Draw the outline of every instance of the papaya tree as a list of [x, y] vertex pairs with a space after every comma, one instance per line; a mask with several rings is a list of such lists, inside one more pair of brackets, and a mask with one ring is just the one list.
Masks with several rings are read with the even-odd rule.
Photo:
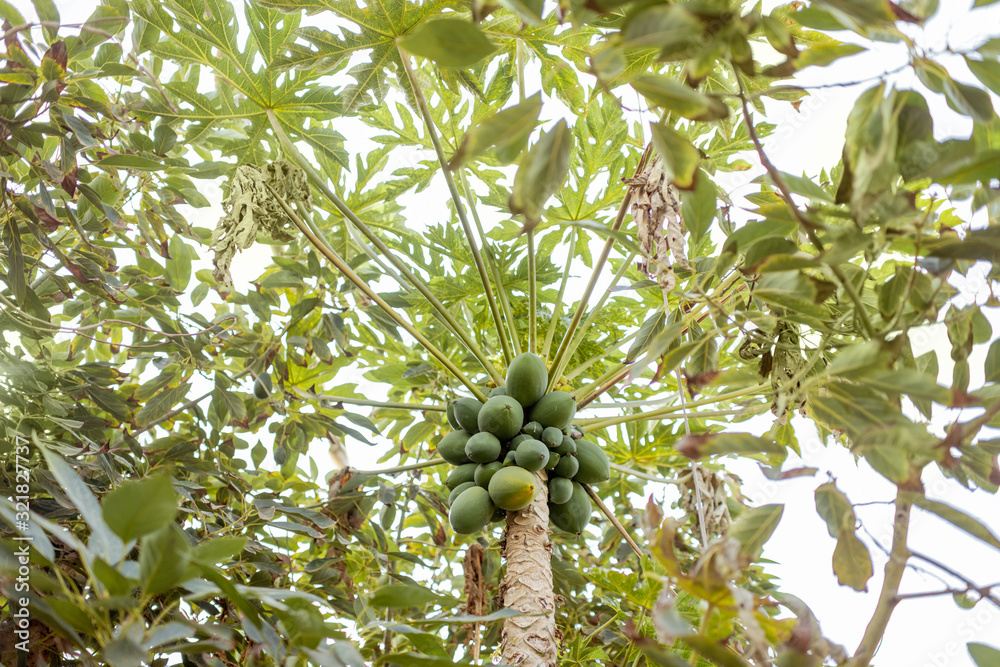
[[[1000, 608], [1000, 584], [979, 579], [916, 547], [919, 513], [942, 519], [977, 548], [1000, 550], [995, 524], [946, 500], [963, 488], [994, 499], [999, 485], [1000, 345], [994, 334], [1000, 159], [1000, 37], [932, 52], [924, 47], [925, 23], [950, 9], [929, 1], [817, 0], [767, 8], [740, 0], [502, 2], [301, 0], [104, 0], [81, 22], [49, 0], [24, 7], [0, 0], [4, 37], [0, 83], [0, 328], [0, 423], [6, 497], [0, 501], [0, 662], [6, 664], [213, 665], [870, 665], [897, 609], [920, 597], [969, 609]], [[874, 590], [853, 611], [861, 641], [848, 647], [824, 635], [812, 610], [778, 581], [764, 548], [783, 518], [783, 504], [746, 496], [732, 462], [753, 461], [770, 480], [811, 479], [818, 521], [832, 537], [832, 568], [802, 552], [803, 564], [856, 591]], [[841, 85], [833, 68], [879, 42], [901, 44], [915, 80], [903, 86], [889, 72], [866, 81], [846, 121], [841, 160], [813, 174], [775, 164], [767, 149], [818, 91]], [[891, 530], [884, 538], [866, 529], [841, 483], [820, 473], [799, 441], [804, 428], [861, 461], [894, 490], [878, 507]], [[977, 666], [997, 665], [1000, 652], [974, 636], [966, 649]], [[937, 573], [940, 590], [915, 589], [902, 579], [911, 568]], [[995, 2], [977, 0], [971, 20], [997, 26]], [[960, 117], [967, 134], [942, 140], [941, 117]], [[948, 356], [914, 342], [934, 334], [947, 337]], [[818, 90], [800, 84], [802, 70], [833, 76]], [[982, 295], [961, 288], [981, 277]]]

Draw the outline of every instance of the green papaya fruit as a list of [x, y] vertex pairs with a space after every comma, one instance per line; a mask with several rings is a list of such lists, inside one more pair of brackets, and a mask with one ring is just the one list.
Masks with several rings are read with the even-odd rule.
[[561, 391], [554, 391], [542, 397], [528, 412], [529, 421], [536, 421], [546, 427], [555, 427], [561, 430], [572, 420], [576, 412], [576, 402], [572, 395]]
[[458, 430], [450, 433], [443, 437], [437, 444], [437, 452], [445, 461], [453, 465], [460, 465], [471, 462], [465, 452], [465, 448], [470, 436], [465, 430]]
[[517, 435], [510, 441], [509, 446], [514, 449], [522, 442], [529, 439], [532, 439], [532, 436], [522, 433]]
[[266, 373], [259, 374], [254, 383], [254, 387], [253, 389], [255, 397], [262, 400], [267, 398], [271, 395], [273, 387], [270, 374]]
[[475, 485], [468, 488], [455, 499], [449, 511], [449, 522], [453, 530], [459, 534], [468, 534], [478, 531], [490, 523], [493, 518], [496, 508], [486, 489]]
[[467, 489], [475, 486], [475, 482], [463, 482], [454, 488], [451, 492], [448, 499], [448, 504], [449, 506], [453, 504], [455, 499], [463, 492]]
[[469, 437], [465, 447], [465, 454], [472, 461], [478, 463], [486, 463], [497, 460], [500, 454], [501, 448], [501, 443], [495, 436], [487, 432], [479, 432]]
[[535, 439], [541, 439], [541, 436], [544, 430], [543, 426], [537, 422], [528, 422], [522, 429], [523, 433]]
[[470, 435], [479, 431], [478, 422], [478, 413], [484, 404], [474, 398], [465, 397], [456, 400], [454, 410], [456, 419], [459, 423], [463, 430], [467, 431]]
[[544, 428], [544, 429], [540, 440], [547, 446], [551, 448], [555, 448], [561, 445], [564, 437], [562, 430], [561, 429], [551, 426]]
[[273, 452], [273, 456], [274, 460], [277, 465], [282, 466], [286, 463], [288, 456], [288, 452], [284, 445], [279, 445], [274, 448]]
[[545, 467], [548, 461], [549, 455], [549, 449], [540, 441], [532, 439], [528, 439], [520, 443], [515, 451], [515, 460], [518, 466], [530, 472], [534, 472]]
[[540, 357], [529, 352], [524, 352], [515, 357], [508, 368], [506, 378], [506, 387], [507, 395], [518, 401], [524, 408], [528, 408], [535, 404], [545, 393], [548, 382], [548, 374], [544, 360]]
[[579, 463], [579, 470], [573, 478], [581, 484], [595, 484], [607, 481], [610, 477], [610, 464], [609, 459], [605, 452], [595, 443], [582, 439], [576, 441], [577, 451], [576, 457]]
[[469, 482], [474, 482], [474, 477], [478, 464], [474, 463], [466, 463], [457, 467], [451, 471], [446, 480], [446, 486], [452, 490], [462, 483]]
[[487, 396], [491, 398], [497, 396], [501, 396], [506, 395], [506, 388], [503, 386], [493, 388], [489, 392]]
[[572, 480], [562, 477], [554, 477], [548, 481], [549, 499], [550, 503], [559, 505], [564, 504], [569, 501], [573, 493], [574, 486]]
[[553, 470], [557, 466], [560, 459], [561, 459], [561, 455], [553, 451], [549, 451], [548, 461], [543, 469], [548, 470]]
[[498, 396], [489, 399], [482, 407], [478, 414], [478, 430], [491, 433], [503, 442], [510, 440], [520, 433], [523, 423], [523, 409], [517, 401], [509, 396]]
[[557, 465], [552, 471], [553, 476], [563, 477], [572, 479], [578, 472], [579, 468], [579, 463], [575, 455], [566, 455], [561, 457]]
[[549, 503], [550, 521], [553, 525], [562, 530], [570, 533], [579, 534], [589, 525], [592, 508], [590, 499], [587, 493], [579, 483], [571, 482], [573, 488], [569, 499], [564, 504]]
[[457, 401], [452, 400], [447, 403], [446, 408], [446, 414], [449, 425], [455, 430], [461, 430], [461, 426], [456, 417], [455, 416], [455, 402]]
[[561, 455], [565, 455], [576, 454], [577, 450], [576, 441], [568, 436], [564, 436], [562, 441], [555, 451]]
[[536, 476], [524, 469], [516, 466], [511, 466], [502, 469], [494, 474], [488, 486], [489, 496], [497, 507], [512, 511], [520, 510], [529, 505], [534, 498], [536, 486], [539, 480]]
[[516, 466], [516, 453], [513, 449], [505, 455], [503, 462], [503, 466], [505, 467]]
[[491, 480], [494, 474], [503, 468], [503, 463], [499, 461], [492, 461], [494, 462], [484, 463], [478, 466], [474, 476], [475, 483], [479, 486], [487, 488], [490, 480]]

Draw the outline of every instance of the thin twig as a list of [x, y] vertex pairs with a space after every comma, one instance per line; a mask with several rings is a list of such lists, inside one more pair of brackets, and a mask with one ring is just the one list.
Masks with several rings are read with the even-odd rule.
[[393, 475], [405, 472], [439, 465], [445, 463], [444, 459], [440, 458], [434, 458], [426, 461], [398, 466], [390, 468], [377, 470], [361, 470], [353, 469], [354, 473], [369, 475]]
[[610, 463], [610, 467], [615, 470], [627, 475], [662, 484], [682, 484], [688, 479], [688, 475], [684, 475], [676, 478], [665, 478], [646, 473], [615, 463]]

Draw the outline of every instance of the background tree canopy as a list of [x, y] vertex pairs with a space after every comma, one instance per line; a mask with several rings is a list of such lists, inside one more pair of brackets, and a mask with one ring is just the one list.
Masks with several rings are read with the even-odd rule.
[[[0, 663], [13, 664], [426, 666], [520, 661], [525, 665], [869, 665], [895, 610], [917, 597], [995, 614], [1000, 607], [1000, 582], [978, 581], [952, 566], [947, 543], [928, 553], [915, 516], [933, 515], [997, 554], [996, 526], [950, 503], [925, 480], [944, 476], [948, 488], [998, 492], [1000, 350], [990, 322], [1000, 242], [1000, 38], [933, 51], [923, 43], [924, 24], [949, 12], [934, 0], [821, 0], [765, 8], [738, 0], [629, 1], [273, 0], [107, 0], [82, 24], [64, 23], [53, 0], [34, 0], [33, 10], [0, 0], [4, 37], [0, 83], [0, 449], [6, 493], [0, 504]], [[610, 457], [611, 480], [590, 488], [589, 525], [579, 534], [549, 530], [543, 470], [533, 505], [470, 535], [455, 534], [448, 522], [450, 484], [436, 445], [452, 430], [445, 405], [458, 398], [485, 399], [525, 350], [545, 359], [549, 389], [573, 395], [578, 430]], [[774, 483], [804, 477], [814, 482], [816, 520], [836, 542], [831, 570], [842, 586], [879, 592], [852, 616], [864, 633], [856, 647], [829, 641], [807, 604], [775, 579], [761, 553], [785, 513], [782, 504], [743, 495], [731, 461], [754, 461]], [[882, 43], [905, 44], [915, 85], [904, 88], [874, 79], [850, 112], [840, 162], [816, 175], [781, 172], [761, 143], [812, 93], [795, 79]], [[863, 461], [896, 490], [882, 507], [892, 534], [866, 534], [850, 498], [811, 464], [792, 422]], [[230, 274], [253, 244], [270, 245], [270, 261], [249, 290], [235, 289]], [[225, 212], [213, 230], [185, 213], [208, 205], [205, 184], [223, 182]], [[970, 134], [949, 138], [934, 130], [941, 101], [971, 124]], [[934, 322], [945, 325], [951, 359], [913, 348]], [[344, 453], [371, 446], [379, 451], [380, 471], [346, 468]], [[969, 635], [968, 653], [978, 667], [1000, 665], [1000, 651]], [[908, 567], [937, 573], [937, 590], [900, 589]], [[735, 199], [724, 185], [733, 173], [758, 169], [752, 193]], [[969, 273], [986, 277], [983, 299], [958, 294]], [[831, 565], [803, 544], [801, 558], [825, 576]], [[371, 138], [371, 149], [351, 155], [344, 134]], [[430, 205], [416, 216], [400, 202], [416, 192]], [[661, 484], [674, 490], [667, 505], [642, 496]], [[995, 0], [976, 0], [973, 16], [995, 16]], [[542, 601], [542, 610], [506, 603], [508, 594]], [[541, 540], [532, 546], [510, 538], [520, 526]], [[982, 384], [968, 360], [986, 349]], [[327, 447], [339, 470], [323, 476]]]

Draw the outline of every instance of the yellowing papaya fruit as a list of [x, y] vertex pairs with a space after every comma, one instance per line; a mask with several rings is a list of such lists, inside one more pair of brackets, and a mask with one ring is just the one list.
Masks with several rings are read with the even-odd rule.
[[518, 466], [530, 472], [534, 472], [545, 467], [548, 462], [549, 456], [549, 451], [545, 444], [540, 441], [532, 439], [527, 439], [519, 444], [515, 451], [515, 461]]
[[555, 391], [543, 396], [528, 412], [529, 421], [535, 421], [546, 427], [555, 427], [561, 430], [572, 420], [576, 412], [576, 401], [570, 394], [560, 391]]
[[592, 508], [590, 499], [587, 493], [579, 483], [572, 482], [572, 492], [569, 499], [563, 504], [549, 502], [550, 521], [553, 525], [561, 530], [575, 534], [581, 533], [589, 525]]
[[529, 408], [544, 396], [548, 380], [548, 372], [544, 361], [538, 356], [529, 352], [525, 352], [515, 357], [508, 368], [506, 378], [506, 395], [515, 399], [525, 408]]
[[488, 432], [481, 431], [469, 437], [465, 447], [465, 453], [471, 461], [478, 463], [486, 463], [497, 460], [501, 451], [501, 443], [495, 436]]
[[522, 468], [515, 466], [502, 468], [494, 474], [488, 485], [489, 495], [496, 506], [506, 510], [515, 511], [520, 510], [528, 506], [533, 500], [538, 479], [535, 475]]
[[465, 452], [465, 448], [470, 436], [465, 430], [457, 430], [446, 435], [437, 443], [437, 452], [445, 461], [453, 465], [460, 465], [471, 462]]
[[486, 489], [473, 485], [461, 493], [452, 503], [449, 513], [449, 522], [456, 533], [463, 534], [473, 533], [483, 528], [493, 519], [496, 508]]
[[595, 443], [582, 439], [576, 441], [577, 451], [576, 457], [579, 464], [579, 469], [573, 479], [582, 484], [595, 484], [607, 481], [610, 477], [610, 464], [609, 459], [605, 452]]
[[474, 482], [474, 477], [478, 464], [472, 463], [467, 463], [457, 467], [451, 471], [446, 480], [446, 486], [452, 490], [462, 483], [469, 482]]
[[490, 399], [483, 405], [478, 414], [478, 430], [491, 433], [502, 442], [506, 442], [518, 435], [523, 424], [523, 409], [517, 401], [509, 396], [497, 396]]

